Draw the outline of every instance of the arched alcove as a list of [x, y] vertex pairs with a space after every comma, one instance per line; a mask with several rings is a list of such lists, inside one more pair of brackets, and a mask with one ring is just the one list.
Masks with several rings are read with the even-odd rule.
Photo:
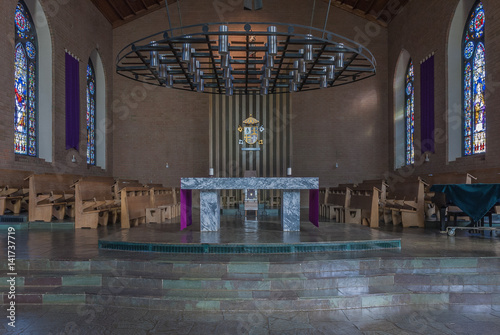
[[404, 166], [406, 162], [405, 151], [406, 144], [405, 121], [405, 93], [406, 75], [408, 64], [411, 58], [409, 52], [404, 49], [401, 52], [396, 65], [395, 73], [393, 83], [394, 109], [394, 168], [396, 169]]
[[447, 86], [448, 90], [447, 103], [447, 110], [448, 162], [453, 161], [462, 156], [462, 141], [463, 137], [462, 124], [463, 117], [462, 98], [462, 40], [464, 31], [464, 27], [467, 21], [468, 15], [476, 0], [460, 0], [455, 11], [451, 24], [448, 37], [447, 60]]
[[96, 82], [96, 111], [95, 115], [96, 121], [96, 139], [95, 143], [96, 147], [96, 166], [100, 167], [104, 169], [106, 168], [106, 85], [104, 69], [101, 57], [96, 49], [91, 52], [90, 58], [94, 66]]
[[38, 157], [44, 159], [49, 162], [53, 162], [53, 98], [52, 41], [47, 18], [41, 5], [38, 0], [25, 0], [34, 22], [37, 33], [38, 43], [38, 123]]

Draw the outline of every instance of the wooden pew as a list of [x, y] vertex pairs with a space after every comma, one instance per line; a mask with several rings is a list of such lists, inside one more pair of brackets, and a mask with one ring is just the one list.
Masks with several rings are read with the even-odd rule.
[[351, 190], [350, 200], [345, 210], [345, 219], [346, 223], [356, 223], [361, 224], [375, 228], [379, 228], [379, 207], [381, 190], [376, 187], [364, 186], [361, 185]]
[[324, 207], [324, 216], [331, 220], [331, 219], [335, 218], [337, 223], [341, 223], [345, 222], [345, 209], [349, 207], [350, 202], [351, 190], [349, 187], [343, 186], [333, 187], [328, 189], [327, 202]]
[[[428, 184], [425, 191], [426, 193], [425, 197], [426, 207], [426, 216], [429, 217], [436, 212], [439, 220], [446, 215], [446, 211], [461, 211], [455, 206], [448, 206], [444, 194], [435, 194], [429, 190], [432, 185], [439, 184], [470, 184], [478, 178], [469, 173], [449, 172], [451, 173], [446, 173], [428, 174], [420, 177]], [[438, 211], [435, 211], [437, 207]]]
[[75, 207], [76, 211], [75, 222], [75, 228], [97, 228], [98, 225], [107, 225], [111, 216], [111, 222], [115, 223], [117, 219], [117, 214], [120, 208], [120, 201], [114, 198], [113, 190], [114, 180], [112, 177], [83, 177], [74, 184], [75, 192]]
[[328, 188], [326, 187], [320, 187], [319, 190], [319, 215], [322, 217], [326, 217], [326, 208], [328, 193]]
[[402, 223], [403, 227], [410, 227], [415, 226], [420, 227], [424, 227], [425, 221], [425, 188], [427, 185], [419, 176], [417, 179], [413, 179], [389, 185], [389, 190], [384, 208], [391, 212], [392, 221], [394, 225]]
[[19, 214], [22, 209], [28, 210], [29, 182], [26, 178], [27, 178], [35, 172], [29, 171], [0, 169], [0, 215], [4, 215], [6, 210], [10, 211], [14, 214]]
[[150, 223], [152, 222], [159, 223], [163, 222], [172, 218], [174, 214], [176, 206], [174, 196], [176, 190], [172, 188], [160, 187], [154, 187], [149, 189], [150, 195], [150, 208], [146, 208], [146, 223]]
[[467, 173], [475, 177], [475, 179], [473, 179], [471, 183], [500, 183], [500, 168], [490, 168], [486, 169], [477, 169], [469, 171]]
[[374, 187], [376, 187], [380, 192], [380, 200], [381, 204], [385, 203], [385, 202], [387, 195], [388, 185], [385, 179], [374, 179], [372, 180], [365, 180], [360, 184], [357, 185], [358, 188], [363, 189]]
[[[175, 187], [174, 189], [173, 187], [174, 193], [174, 201], [175, 207], [174, 205], [175, 212], [173, 217], [179, 217], [180, 215], [181, 210], [180, 205], [180, 187]], [[235, 203], [236, 205], [236, 202]]]
[[125, 187], [120, 190], [121, 200], [121, 227], [126, 228], [146, 222], [146, 208], [151, 208], [150, 200], [150, 196], [149, 189], [144, 187]]
[[58, 220], [64, 219], [65, 215], [72, 217], [76, 216], [74, 207], [75, 203], [75, 192], [71, 187], [81, 176], [77, 175], [63, 174], [48, 174], [33, 174], [28, 177], [29, 181], [29, 221], [39, 221], [50, 222], [54, 216]]
[[124, 188], [127, 187], [144, 187], [144, 185], [137, 180], [125, 179], [117, 178], [116, 180], [115, 178], [115, 183], [113, 186], [113, 192], [116, 199], [121, 199], [120, 191]]

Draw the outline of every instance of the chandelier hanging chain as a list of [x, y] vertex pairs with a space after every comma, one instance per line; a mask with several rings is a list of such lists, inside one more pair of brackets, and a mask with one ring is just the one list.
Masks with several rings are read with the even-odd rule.
[[[329, 12], [331, 7], [331, 0], [329, 0], [327, 11], [326, 15], [323, 29], [322, 38], [324, 38], [324, 34], [325, 34], [327, 24], [329, 16]], [[312, 24], [311, 25], [312, 27]]]
[[[311, 15], [310, 25], [308, 26], [313, 27], [313, 21], [315, 9], [316, 0], [314, 0], [313, 3], [313, 5]], [[311, 34], [311, 29], [309, 29], [309, 34]]]
[[169, 29], [171, 32], [172, 28], [171, 19], [169, 10], [168, 1], [169, 0], [165, 0], [167, 15], [169, 25]]
[[178, 15], [179, 15], [181, 33], [183, 36], [183, 28], [181, 12], [180, 7], [180, 0], [175, 1], [177, 2]]
[[[183, 35], [183, 29], [181, 12], [180, 7], [180, 0], [176, 0], [178, 12], [180, 24], [181, 35]], [[168, 0], [165, 0], [167, 15], [169, 26], [169, 30], [172, 30], [171, 18], [170, 17], [169, 7]]]
[[[272, 94], [310, 90], [338, 86], [375, 76], [376, 60], [364, 46], [334, 33], [309, 26], [281, 23], [237, 22], [235, 23], [208, 23], [170, 29], [144, 38], [128, 45], [117, 56], [117, 73], [129, 78], [151, 84], [172, 88], [206, 93], [231, 95], [235, 92], [239, 94]], [[314, 32], [315, 36], [307, 31]]]

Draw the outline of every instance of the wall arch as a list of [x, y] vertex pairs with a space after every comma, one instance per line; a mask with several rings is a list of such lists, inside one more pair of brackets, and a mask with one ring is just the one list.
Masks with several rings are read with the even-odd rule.
[[462, 141], [463, 137], [462, 124], [463, 117], [462, 98], [462, 42], [464, 27], [471, 9], [476, 0], [460, 0], [455, 10], [448, 36], [447, 59], [447, 86], [448, 90], [447, 99], [447, 158], [448, 162], [453, 161], [462, 156]]
[[106, 84], [104, 68], [102, 60], [97, 49], [95, 49], [90, 53], [90, 58], [94, 66], [96, 81], [96, 115], [95, 113], [96, 120], [96, 166], [106, 169], [106, 135], [107, 134], [106, 127]]
[[38, 43], [38, 129], [38, 157], [43, 159], [49, 162], [53, 162], [53, 68], [52, 45], [52, 40], [48, 22], [43, 8], [38, 0], [25, 0], [34, 22], [37, 33]]
[[407, 67], [411, 57], [407, 50], [403, 49], [400, 54], [397, 61], [393, 83], [394, 109], [394, 168], [396, 169], [404, 166], [406, 162], [405, 149], [406, 145], [405, 120], [405, 88]]

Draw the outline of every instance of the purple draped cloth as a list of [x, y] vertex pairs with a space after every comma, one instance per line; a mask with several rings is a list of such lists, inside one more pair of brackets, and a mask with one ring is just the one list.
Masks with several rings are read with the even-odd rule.
[[66, 149], [73, 148], [77, 150], [79, 149], [79, 118], [80, 112], [79, 89], [79, 61], [73, 57], [69, 53], [65, 53], [65, 95], [66, 129], [65, 127], [66, 135]]
[[422, 63], [420, 68], [421, 72], [421, 153], [430, 152], [435, 153], [434, 142], [434, 100], [435, 102], [434, 94], [434, 56], [432, 56]]
[[309, 192], [309, 218], [310, 222], [314, 224], [317, 227], [319, 227], [319, 189], [311, 189]]

